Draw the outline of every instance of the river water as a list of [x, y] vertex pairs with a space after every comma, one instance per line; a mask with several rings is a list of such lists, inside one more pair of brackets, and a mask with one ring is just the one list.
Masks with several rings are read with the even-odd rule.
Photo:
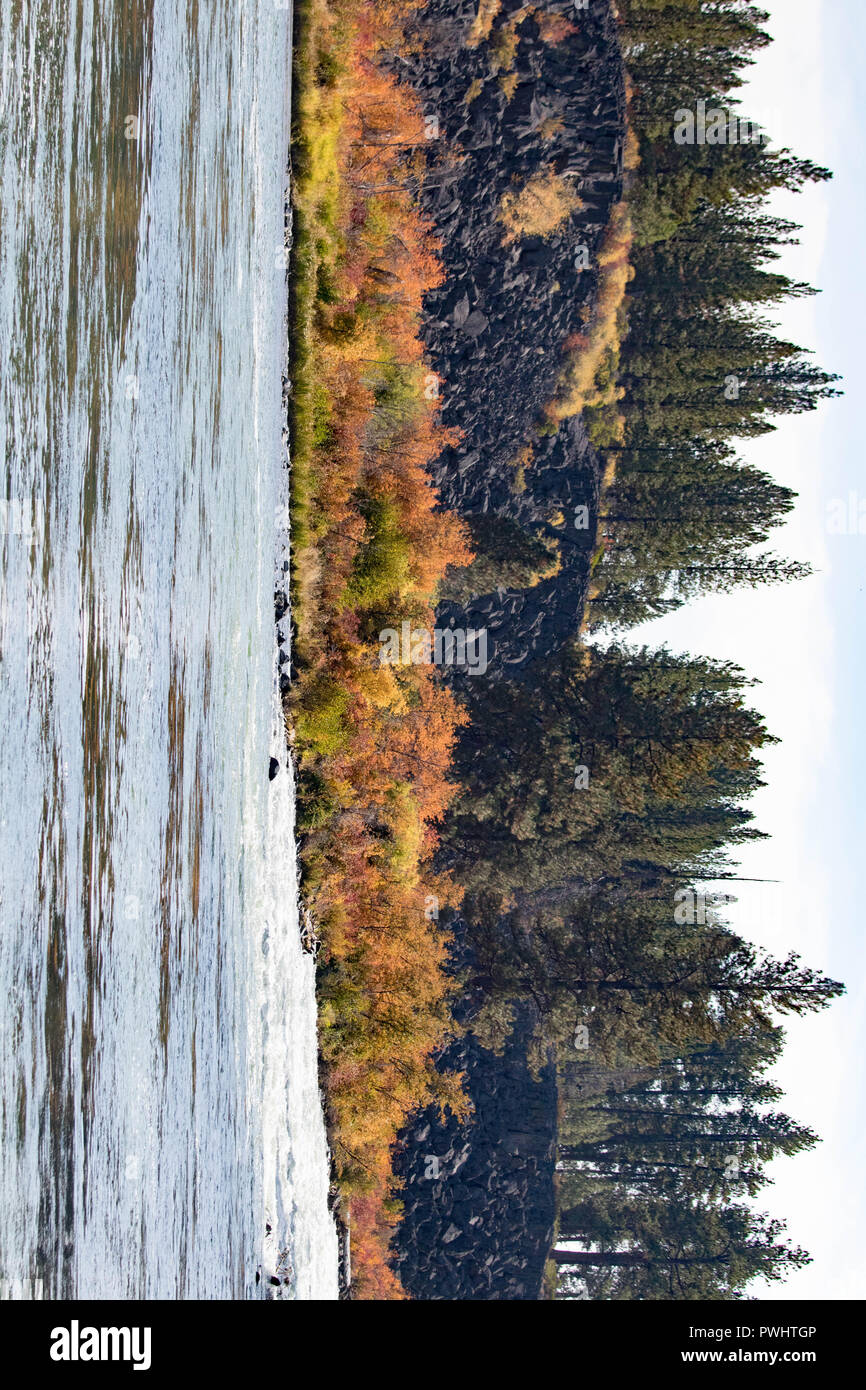
[[5, 469], [0, 505], [0, 1056], [0, 1277], [6, 1297], [335, 1298], [338, 1242], [327, 1210], [328, 1158], [317, 1079], [313, 963], [299, 945], [293, 791], [279, 708], [273, 584], [286, 562], [286, 458], [282, 388], [286, 346], [285, 174], [289, 124], [291, 11], [275, 0], [0, 0], [0, 440]]

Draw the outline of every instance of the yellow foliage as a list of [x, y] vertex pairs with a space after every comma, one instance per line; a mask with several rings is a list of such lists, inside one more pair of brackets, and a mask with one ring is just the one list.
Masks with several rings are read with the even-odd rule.
[[479, 0], [479, 7], [466, 41], [466, 47], [473, 49], [489, 37], [493, 23], [501, 8], [502, 0]]
[[512, 484], [513, 490], [518, 493], [526, 491], [526, 468], [531, 465], [533, 459], [534, 447], [530, 442], [510, 462], [508, 466], [514, 469], [514, 476]]
[[572, 184], [566, 179], [556, 174], [552, 168], [533, 175], [521, 189], [508, 190], [501, 199], [498, 216], [504, 227], [503, 241], [506, 245], [527, 236], [549, 237], [574, 213], [582, 208], [583, 204]]
[[605, 355], [618, 347], [620, 332], [620, 314], [625, 298], [626, 288], [634, 273], [629, 261], [632, 243], [631, 221], [627, 205], [623, 200], [614, 209], [598, 255], [599, 275], [597, 297], [589, 324], [585, 342], [571, 354], [566, 370], [553, 400], [546, 408], [547, 417], [556, 422], [581, 413], [589, 406], [607, 404], [618, 398], [615, 386], [599, 390], [595, 383]]
[[368, 667], [359, 666], [356, 677], [357, 687], [373, 708], [388, 711], [394, 714], [406, 713], [406, 694], [397, 680], [393, 667], [389, 665]]
[[421, 857], [424, 835], [424, 829], [409, 783], [404, 783], [393, 787], [383, 818], [389, 829], [391, 838], [387, 845], [387, 859], [390, 871], [409, 890], [419, 882], [419, 862]]
[[499, 29], [490, 44], [491, 56], [491, 69], [495, 73], [504, 69], [507, 73], [513, 67], [519, 45], [519, 39], [515, 29], [524, 16], [520, 13], [513, 17], [509, 24]]
[[564, 129], [564, 120], [560, 117], [555, 117], [551, 116], [544, 119], [538, 127], [538, 133], [542, 140], [546, 142], [552, 139]]

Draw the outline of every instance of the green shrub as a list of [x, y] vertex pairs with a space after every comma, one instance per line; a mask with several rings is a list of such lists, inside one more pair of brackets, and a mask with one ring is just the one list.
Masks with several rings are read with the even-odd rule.
[[307, 689], [305, 704], [297, 716], [297, 732], [302, 750], [321, 756], [334, 756], [345, 744], [349, 733], [345, 720], [350, 695], [331, 680], [323, 676]]
[[391, 500], [369, 497], [360, 506], [366, 521], [366, 534], [364, 542], [355, 559], [352, 573], [344, 591], [342, 605], [348, 608], [369, 609], [386, 605], [389, 599], [399, 597], [409, 578], [410, 568], [410, 542], [401, 529], [397, 505]]

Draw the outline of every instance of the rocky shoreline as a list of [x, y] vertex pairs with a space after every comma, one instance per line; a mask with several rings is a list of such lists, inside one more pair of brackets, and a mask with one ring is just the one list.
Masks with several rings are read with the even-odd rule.
[[[565, 44], [546, 43], [534, 14], [523, 21], [508, 85], [490, 70], [497, 32], [474, 48], [466, 43], [477, 10], [473, 0], [430, 0], [418, 20], [426, 46], [401, 68], [423, 99], [425, 114], [438, 120], [439, 142], [431, 142], [424, 209], [442, 243], [446, 280], [427, 300], [424, 335], [431, 367], [441, 379], [442, 423], [460, 431], [460, 443], [442, 452], [433, 476], [443, 503], [465, 517], [494, 515], [555, 539], [561, 562], [557, 573], [528, 589], [505, 589], [439, 604], [437, 624], [488, 629], [491, 678], [517, 678], [577, 634], [584, 615], [602, 467], [579, 417], [546, 429], [540, 413], [555, 391], [565, 342], [584, 327], [596, 293], [597, 273], [575, 270], [577, 246], [588, 246], [591, 263], [622, 189], [626, 94], [616, 23], [607, 2], [577, 16], [570, 4], [549, 3], [543, 12], [580, 22]], [[403, 1132], [396, 1167], [404, 1182], [404, 1215], [395, 1235], [395, 1267], [408, 1294], [415, 1299], [538, 1299], [554, 1232], [554, 1188], [557, 1094], [552, 1062], [534, 1079], [527, 1062], [528, 1020], [519, 1013], [502, 1057], [485, 1050], [468, 1034], [446, 1051], [440, 1065], [464, 1071], [475, 1113], [464, 1125], [428, 1110]], [[584, 208], [562, 232], [503, 245], [497, 211], [506, 190], [547, 166], [572, 178]], [[504, 0], [496, 26], [507, 26], [523, 7], [516, 0]], [[572, 522], [578, 505], [590, 508], [590, 527], [580, 532]]]
[[[578, 15], [569, 3], [549, 3], [543, 14], [577, 24], [563, 43], [545, 42], [534, 12], [519, 25], [519, 42], [509, 74], [494, 73], [497, 34], [525, 9], [517, 0], [504, 0], [490, 41], [466, 47], [476, 7], [472, 0], [429, 0], [417, 22], [425, 48], [399, 69], [415, 88], [439, 136], [430, 142], [423, 206], [442, 245], [445, 280], [426, 300], [424, 334], [430, 366], [441, 377], [442, 423], [461, 432], [461, 443], [442, 452], [433, 475], [443, 505], [465, 516], [496, 515], [556, 541], [562, 561], [559, 573], [529, 589], [480, 594], [465, 607], [448, 601], [437, 610], [438, 624], [489, 629], [493, 668], [507, 673], [553, 652], [578, 631], [589, 579], [589, 544], [598, 505], [601, 465], [580, 418], [565, 421], [550, 433], [540, 413], [553, 394], [562, 368], [564, 344], [583, 329], [596, 293], [597, 271], [576, 269], [577, 247], [586, 246], [591, 267], [614, 205], [622, 195], [626, 91], [617, 27], [607, 0]], [[498, 213], [503, 193], [548, 167], [571, 181], [584, 207], [561, 231], [504, 245]], [[578, 531], [573, 524], [575, 506], [589, 506], [591, 527]], [[504, 75], [516, 84], [510, 97], [502, 84]]]
[[395, 1265], [409, 1297], [424, 1300], [538, 1300], [545, 1263], [554, 1237], [554, 1174], [556, 1159], [556, 1076], [550, 1061], [535, 1079], [527, 1062], [523, 1028], [519, 1019], [501, 1057], [483, 1048], [469, 1035], [454, 1043], [443, 1058], [443, 1066], [463, 1070], [474, 1109], [470, 1123], [461, 1124], [451, 1116], [443, 1120], [434, 1107], [422, 1113], [404, 1135], [394, 1168], [405, 1184], [400, 1195], [405, 1209], [395, 1237]]

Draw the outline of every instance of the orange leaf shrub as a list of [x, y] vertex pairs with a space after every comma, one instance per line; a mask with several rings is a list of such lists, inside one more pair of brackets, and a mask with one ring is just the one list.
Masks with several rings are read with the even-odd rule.
[[[432, 629], [437, 589], [447, 567], [472, 559], [462, 523], [440, 508], [428, 467], [451, 437], [438, 421], [434, 379], [425, 369], [419, 329], [424, 294], [442, 278], [435, 241], [416, 204], [426, 126], [414, 95], [386, 69], [382, 50], [398, 41], [400, 9], [348, 0], [315, 0], [302, 27], [302, 43], [309, 46], [306, 83], [328, 78], [304, 106], [317, 114], [295, 192], [299, 212], [300, 250], [311, 291], [304, 338], [306, 433], [295, 428], [295, 464], [306, 480], [304, 547], [295, 558], [297, 679], [288, 700], [298, 756], [302, 891], [319, 933], [320, 1044], [335, 1175], [350, 1219], [354, 1292], [363, 1297], [403, 1297], [388, 1263], [388, 1244], [400, 1208], [390, 1161], [396, 1135], [415, 1108], [434, 1102], [462, 1113], [465, 1107], [460, 1078], [441, 1076], [434, 1061], [451, 1034], [448, 936], [437, 916], [455, 890], [430, 870], [439, 821], [456, 791], [448, 773], [463, 712], [429, 665], [388, 666], [380, 662], [379, 631], [407, 620]], [[340, 33], [340, 62], [325, 61]]]

